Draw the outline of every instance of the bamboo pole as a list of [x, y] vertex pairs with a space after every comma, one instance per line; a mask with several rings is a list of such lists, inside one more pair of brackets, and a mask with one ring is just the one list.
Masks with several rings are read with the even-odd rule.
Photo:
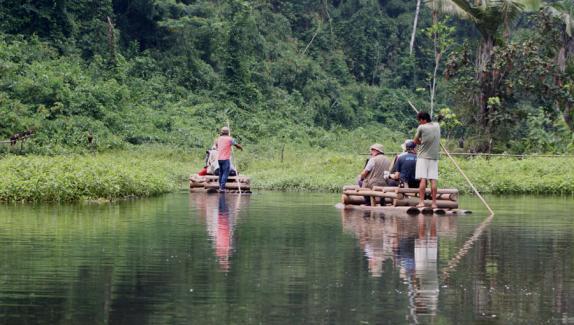
[[[455, 166], [457, 169], [465, 179], [475, 193], [486, 207], [492, 216], [493, 214], [494, 216], [494, 212], [470, 180], [462, 170], [448, 151], [444, 146], [443, 144], [439, 142], [442, 149], [447, 155], [451, 161]], [[411, 102], [410, 100], [406, 100], [413, 109], [418, 114], [419, 111], [416, 108]]]

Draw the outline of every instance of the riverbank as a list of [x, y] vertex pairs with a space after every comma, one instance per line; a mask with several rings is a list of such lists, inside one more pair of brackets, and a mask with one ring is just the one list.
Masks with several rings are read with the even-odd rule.
[[7, 202], [70, 202], [100, 200], [106, 201], [134, 197], [144, 197], [157, 195], [174, 191], [179, 188], [182, 175], [188, 174], [189, 162], [193, 157], [177, 150], [154, 150], [145, 150], [114, 152], [100, 154], [48, 156], [7, 156], [0, 160], [0, 169], [4, 173], [0, 178], [0, 201]]
[[[112, 200], [124, 198], [153, 196], [186, 188], [186, 177], [202, 168], [204, 151], [199, 149], [188, 151], [179, 149], [154, 147], [135, 150], [94, 154], [53, 156], [6, 156], [0, 160], [0, 169], [4, 173], [0, 180], [0, 202], [73, 202], [89, 200]], [[244, 152], [237, 152], [235, 161], [240, 173], [251, 176], [253, 189], [266, 190], [339, 192], [343, 185], [353, 183], [368, 156], [354, 153], [343, 153], [330, 149], [311, 148], [303, 146], [272, 147], [258, 146]], [[574, 158], [556, 158], [532, 157], [526, 159], [504, 158], [462, 158], [457, 161], [481, 193], [510, 194], [574, 194]], [[466, 182], [448, 159], [444, 156], [440, 164], [440, 187], [454, 187], [468, 194], [471, 190]]]
[[[455, 158], [462, 169], [481, 193], [506, 194], [574, 194], [574, 158], [531, 157], [523, 159], [500, 157], [496, 158]], [[282, 163], [276, 160], [258, 160], [251, 163], [247, 172], [253, 177], [255, 187], [264, 189], [294, 191], [303, 190], [339, 192], [343, 185], [354, 183], [368, 156], [359, 156], [352, 154], [343, 154], [325, 150], [308, 151], [303, 150], [287, 155]], [[457, 188], [464, 193], [472, 193], [471, 188], [446, 155], [442, 155], [439, 165], [439, 186], [443, 188]]]

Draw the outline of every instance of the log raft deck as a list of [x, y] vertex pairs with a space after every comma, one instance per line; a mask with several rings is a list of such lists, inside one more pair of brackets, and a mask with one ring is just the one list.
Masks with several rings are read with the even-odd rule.
[[[189, 186], [191, 192], [203, 192], [212, 193], [216, 192], [219, 188], [218, 176], [211, 175], [200, 176], [196, 174], [189, 177]], [[231, 193], [251, 193], [250, 182], [250, 178], [246, 176], [230, 176], [226, 183], [226, 192]]]
[[[457, 189], [437, 189], [437, 209], [431, 209], [431, 200], [424, 200], [425, 208], [417, 208], [418, 201], [418, 188], [382, 187], [376, 186], [372, 189], [362, 188], [356, 185], [348, 185], [343, 187], [342, 204], [346, 208], [353, 208], [380, 211], [384, 213], [431, 214], [467, 214], [471, 211], [459, 209], [458, 200], [459, 194]], [[430, 194], [430, 189], [427, 189], [425, 193]]]

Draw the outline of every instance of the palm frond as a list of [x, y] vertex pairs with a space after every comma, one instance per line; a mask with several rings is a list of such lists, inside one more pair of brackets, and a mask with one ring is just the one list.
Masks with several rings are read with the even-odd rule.
[[565, 30], [568, 36], [572, 37], [572, 29], [574, 25], [574, 17], [573, 12], [574, 8], [568, 8], [559, 3], [552, 6], [545, 7], [545, 11], [550, 15], [561, 20], [564, 24]]
[[540, 10], [543, 6], [543, 1], [541, 0], [522, 0], [521, 3], [522, 3], [524, 7], [523, 10], [527, 12], [535, 12]]
[[462, 0], [425, 0], [425, 3], [431, 10], [449, 15], [455, 16], [463, 19], [472, 20], [476, 20], [476, 17], [475, 17], [471, 7], [466, 1]]
[[524, 8], [524, 4], [519, 1], [511, 0], [500, 0], [498, 6], [497, 4], [497, 9], [500, 14], [507, 19], [511, 19], [515, 17], [521, 12], [522, 12]]

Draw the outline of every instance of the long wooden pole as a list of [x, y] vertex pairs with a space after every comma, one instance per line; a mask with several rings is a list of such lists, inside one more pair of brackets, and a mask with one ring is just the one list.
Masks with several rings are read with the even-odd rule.
[[[490, 207], [486, 201], [479, 192], [457, 163], [447, 150], [442, 143], [439, 142], [442, 149], [445, 152], [457, 169], [465, 179], [475, 193], [486, 207], [492, 216], [493, 214], [494, 216], [494, 212]], [[414, 111], [418, 113], [419, 112], [416, 108], [411, 102], [412, 101], [408, 100], [407, 101]]]
[[[236, 168], [236, 181], [238, 186], [239, 194], [243, 194], [242, 193], [241, 187], [239, 179], [239, 174], [237, 166], [235, 166]], [[227, 127], [229, 130], [229, 136], [231, 136], [231, 132], [229, 120], [227, 120]], [[231, 146], [232, 154], [230, 161], [231, 162], [233, 161], [234, 151], [233, 145]]]

